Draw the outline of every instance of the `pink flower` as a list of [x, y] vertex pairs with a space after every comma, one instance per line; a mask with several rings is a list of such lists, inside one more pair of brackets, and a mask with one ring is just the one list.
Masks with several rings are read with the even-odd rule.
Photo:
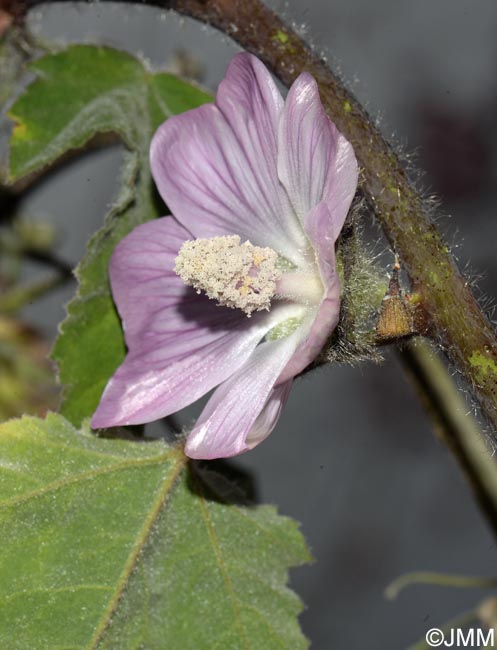
[[358, 171], [353, 149], [324, 113], [315, 80], [305, 72], [293, 83], [285, 102], [262, 62], [244, 52], [234, 57], [218, 90], [216, 102], [168, 119], [158, 130], [151, 144], [151, 168], [159, 191], [174, 215], [137, 226], [116, 248], [109, 268], [114, 299], [122, 319], [129, 354], [109, 382], [91, 422], [94, 428], [150, 422], [181, 409], [216, 388], [185, 443], [187, 456], [206, 459], [236, 455], [256, 446], [274, 429], [295, 377], [315, 358], [338, 322], [340, 291], [335, 262], [335, 245], [356, 189]]

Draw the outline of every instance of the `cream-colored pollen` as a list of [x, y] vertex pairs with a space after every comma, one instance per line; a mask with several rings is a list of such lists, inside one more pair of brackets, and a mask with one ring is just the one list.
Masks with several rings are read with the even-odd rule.
[[253, 311], [269, 310], [271, 301], [275, 293], [276, 283], [282, 274], [277, 268], [278, 254], [271, 248], [254, 246], [248, 241], [241, 244], [239, 235], [233, 235], [185, 241], [176, 257], [174, 270], [187, 285], [195, 288], [198, 293], [204, 292], [208, 297], [217, 301], [219, 305], [240, 309], [250, 316]]

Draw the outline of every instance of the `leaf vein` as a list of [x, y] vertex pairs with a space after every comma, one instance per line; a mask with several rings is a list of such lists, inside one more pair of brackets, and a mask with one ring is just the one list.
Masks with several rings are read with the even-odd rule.
[[174, 487], [181, 472], [185, 466], [187, 459], [184, 457], [177, 457], [177, 467], [168, 475], [156, 497], [140, 531], [119, 579], [113, 594], [88, 646], [88, 650], [94, 650], [97, 646], [110, 622], [113, 615], [124, 592], [125, 588], [134, 569], [141, 551], [147, 540], [152, 528], [156, 521], [167, 498]]
[[173, 451], [153, 458], [127, 460], [121, 463], [92, 470], [57, 480], [37, 490], [32, 491], [26, 494], [0, 501], [0, 510], [11, 506], [16, 505], [58, 490], [69, 485], [74, 484], [103, 475], [108, 474], [132, 467], [136, 467], [159, 464], [173, 456], [178, 454]]
[[198, 500], [205, 523], [206, 527], [217, 561], [221, 573], [231, 600], [237, 626], [240, 630], [243, 639], [243, 643], [246, 650], [250, 650], [248, 639], [246, 633], [241, 617], [240, 602], [233, 587], [224, 557], [209, 514], [204, 495], [200, 492]]

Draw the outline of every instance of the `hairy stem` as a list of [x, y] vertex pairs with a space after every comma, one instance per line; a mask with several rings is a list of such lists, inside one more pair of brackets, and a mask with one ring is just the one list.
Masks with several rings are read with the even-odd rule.
[[[318, 82], [322, 101], [330, 117], [353, 145], [362, 170], [362, 190], [373, 208], [394, 250], [400, 257], [404, 268], [409, 274], [430, 321], [430, 334], [443, 348], [456, 368], [470, 383], [486, 417], [497, 432], [497, 343], [494, 330], [478, 304], [445, 243], [432, 222], [425, 202], [409, 181], [398, 157], [382, 136], [371, 119], [340, 79], [328, 66], [323, 58], [311, 50], [301, 37], [258, 0], [120, 0], [124, 2], [138, 2], [176, 11], [211, 25], [229, 36], [244, 48], [260, 57], [285, 85], [289, 86], [303, 69], [309, 71]], [[0, 0], [0, 8], [9, 11], [20, 20], [29, 8], [41, 4], [42, 0]]]
[[430, 219], [425, 203], [407, 179], [403, 166], [365, 111], [323, 59], [313, 52], [299, 36], [258, 0], [173, 0], [169, 2], [150, 0], [155, 5], [168, 6], [212, 25], [230, 36], [243, 47], [261, 58], [285, 85], [290, 85], [302, 70], [310, 72], [318, 82], [322, 101], [330, 117], [353, 145], [363, 173], [362, 190], [371, 204], [393, 248], [400, 258], [420, 296], [430, 320], [433, 337], [441, 344], [456, 367], [470, 382], [485, 414], [497, 432], [497, 341], [492, 327], [477, 303], [465, 279], [459, 271], [450, 252]]
[[[353, 145], [362, 170], [361, 189], [372, 207], [403, 267], [409, 274], [427, 321], [429, 336], [443, 347], [455, 367], [469, 382], [484, 414], [497, 433], [497, 343], [494, 330], [472, 294], [467, 282], [458, 269], [450, 252], [431, 220], [429, 210], [422, 197], [411, 184], [399, 159], [361, 106], [323, 59], [311, 50], [301, 38], [258, 0], [120, 0], [125, 3], [137, 2], [175, 10], [217, 28], [263, 60], [277, 77], [288, 87], [303, 69], [309, 71], [318, 82], [323, 104], [330, 117]], [[435, 413], [445, 440], [464, 469], [493, 528], [497, 534], [497, 487], [494, 461], [482, 450], [480, 435], [461, 409], [453, 410], [456, 390], [440, 360], [429, 361], [426, 351], [409, 347], [409, 366], [416, 369], [418, 381], [425, 396], [430, 398], [430, 408]], [[0, 0], [0, 7], [11, 12], [20, 23], [29, 8], [42, 4], [42, 0]]]
[[436, 352], [432, 348], [428, 342], [419, 339], [410, 341], [401, 347], [401, 358], [416, 386], [438, 435], [451, 450], [474, 491], [475, 496], [493, 531], [497, 536], [497, 465], [494, 457], [489, 454], [483, 437], [476, 421], [468, 411], [468, 404]]

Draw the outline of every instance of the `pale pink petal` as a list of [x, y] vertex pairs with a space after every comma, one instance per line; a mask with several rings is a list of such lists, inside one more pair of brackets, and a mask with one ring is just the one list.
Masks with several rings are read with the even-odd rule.
[[180, 354], [176, 354], [175, 340], [164, 342], [158, 337], [155, 341], [155, 345], [146, 350], [141, 349], [135, 353], [129, 353], [107, 385], [91, 423], [93, 428], [145, 423], [153, 421], [170, 414], [190, 404], [230, 376], [249, 358], [267, 329], [261, 320], [260, 325], [224, 333], [208, 343], [188, 350], [182, 347]]
[[[293, 85], [284, 103], [267, 69], [254, 57], [246, 53], [235, 56], [217, 93], [216, 102], [171, 118], [158, 129], [151, 146], [151, 167], [158, 189], [176, 218], [161, 219], [136, 228], [116, 249], [110, 268], [112, 290], [123, 324], [129, 354], [107, 385], [91, 425], [97, 427], [145, 423], [177, 411], [217, 386], [187, 440], [185, 452], [193, 458], [231, 457], [255, 446], [272, 432], [290, 392], [293, 378], [316, 358], [338, 322], [340, 295], [334, 248], [357, 186], [357, 164], [351, 147], [324, 113], [315, 81], [304, 72]], [[183, 284], [172, 268], [183, 240], [235, 234], [259, 246], [269, 246], [298, 266], [296, 273], [319, 273], [323, 284], [322, 301], [298, 306], [293, 300], [275, 300], [269, 313], [256, 313], [249, 320], [241, 311], [222, 308]], [[260, 342], [270, 329], [297, 314], [306, 314], [298, 329], [284, 339]]]
[[268, 341], [259, 345], [245, 364], [231, 377], [217, 388], [199, 418], [187, 441], [185, 452], [191, 458], [208, 459], [233, 456], [248, 450], [251, 446], [247, 438], [270, 397], [277, 378], [293, 354], [299, 341], [300, 332], [298, 331], [290, 336], [274, 341]]
[[252, 449], [266, 438], [274, 429], [289, 396], [293, 381], [294, 380], [290, 379], [282, 384], [274, 387], [263, 409], [250, 431], [246, 439], [247, 448]]
[[323, 298], [316, 312], [302, 325], [303, 331], [307, 330], [307, 334], [279, 378], [278, 383], [285, 381], [298, 374], [313, 361], [322, 349], [338, 322], [340, 310], [340, 282], [336, 268], [334, 223], [327, 204], [323, 202], [310, 212], [306, 221], [306, 232], [314, 247], [324, 288]]
[[345, 220], [357, 187], [358, 169], [356, 160], [352, 147], [327, 116], [321, 102], [317, 85], [313, 77], [307, 73], [302, 73], [293, 84], [288, 94], [279, 127], [278, 162], [279, 176], [289, 195], [293, 205], [302, 223], [304, 223], [309, 212], [322, 201], [327, 202], [334, 225], [334, 237], [337, 238]]
[[198, 238], [236, 234], [256, 245], [269, 246], [297, 265], [302, 261], [301, 250], [306, 247], [305, 237], [285, 190], [279, 182], [277, 172], [277, 124], [282, 101], [271, 77], [259, 61], [250, 55], [240, 54], [233, 60], [219, 89], [216, 104], [205, 105], [169, 119], [157, 131], [152, 142], [150, 155], [152, 172], [160, 193], [176, 218]]
[[137, 227], [119, 243], [112, 256], [109, 269], [112, 294], [123, 324], [127, 346], [132, 351], [145, 345], [147, 341], [159, 335], [164, 338], [168, 335], [174, 338], [177, 345], [179, 339], [186, 339], [190, 345], [194, 340], [204, 344], [218, 337], [220, 330], [227, 330], [245, 322], [247, 317], [238, 310], [222, 310], [212, 301], [185, 285], [174, 271], [175, 259], [183, 242], [194, 237], [171, 216], [148, 222]]
[[278, 319], [278, 310], [255, 314], [250, 320], [240, 311], [220, 308], [212, 301], [185, 286], [173, 270], [174, 260], [183, 241], [191, 235], [172, 218], [162, 218], [139, 226], [120, 243], [112, 258], [110, 270], [111, 284], [115, 301], [123, 322], [128, 352], [126, 359], [108, 383], [92, 421], [93, 427], [104, 427], [147, 422], [167, 415], [194, 401], [235, 372], [248, 358], [260, 340]]

